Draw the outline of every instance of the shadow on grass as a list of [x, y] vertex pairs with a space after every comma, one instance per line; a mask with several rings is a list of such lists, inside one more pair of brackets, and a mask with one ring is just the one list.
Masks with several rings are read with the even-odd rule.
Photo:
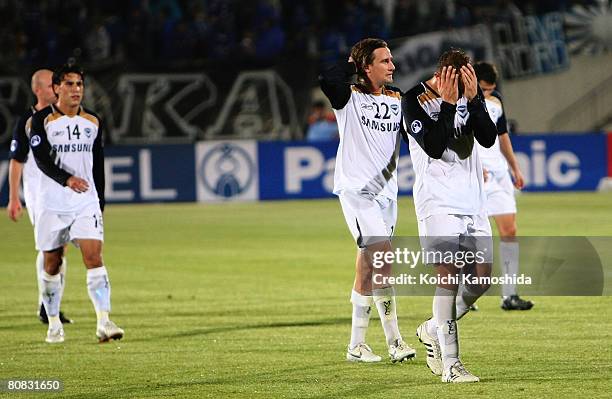
[[218, 327], [193, 329], [188, 331], [178, 332], [175, 334], [166, 335], [130, 340], [133, 341], [152, 341], [157, 340], [160, 338], [183, 338], [199, 336], [246, 330], [277, 329], [275, 328], [292, 328], [315, 327], [330, 325], [351, 324], [351, 318], [329, 318], [331, 319], [326, 319], [307, 321], [283, 322], [270, 323], [252, 324], [238, 325]]

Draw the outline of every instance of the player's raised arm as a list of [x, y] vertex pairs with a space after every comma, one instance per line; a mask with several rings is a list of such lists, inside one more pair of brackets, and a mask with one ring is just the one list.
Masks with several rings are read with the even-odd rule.
[[73, 176], [55, 163], [56, 154], [48, 140], [46, 131], [44, 125], [45, 120], [52, 112], [52, 108], [49, 107], [37, 113], [32, 117], [32, 122], [30, 138], [30, 146], [34, 155], [37, 165], [41, 171], [62, 186], [67, 186], [68, 179]]
[[99, 200], [101, 210], [104, 211], [105, 203], [105, 193], [104, 195], [105, 187], [104, 160], [103, 135], [102, 123], [100, 122], [97, 136], [94, 142], [93, 149], [93, 176], [95, 185]]
[[474, 82], [476, 85], [476, 95], [472, 98], [468, 98], [468, 110], [470, 114], [470, 118], [468, 122], [469, 126], [474, 132], [474, 136], [480, 145], [489, 149], [494, 144], [497, 137], [497, 128], [491, 119], [487, 110], [487, 106], [485, 102], [485, 98], [481, 88], [478, 86], [473, 66], [468, 64], [469, 68], [465, 67], [462, 71], [463, 76], [467, 75], [471, 77], [470, 83]]
[[442, 102], [437, 120], [431, 119], [423, 109], [419, 103], [418, 98], [419, 93], [414, 89], [409, 91], [403, 96], [402, 101], [403, 127], [406, 132], [412, 136], [429, 157], [436, 159], [440, 159], [447, 147], [449, 139], [454, 133], [454, 118], [456, 110], [454, 105], [445, 101]]
[[330, 101], [333, 108], [338, 110], [343, 108], [349, 101], [351, 94], [350, 81], [352, 76], [358, 73], [355, 64], [356, 63], [343, 61], [324, 68], [319, 78], [321, 89]]

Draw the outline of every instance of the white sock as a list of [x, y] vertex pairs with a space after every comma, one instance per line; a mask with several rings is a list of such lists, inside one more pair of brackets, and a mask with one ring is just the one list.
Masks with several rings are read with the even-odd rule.
[[[428, 333], [433, 336], [435, 336], [437, 329], [438, 324], [439, 326], [438, 320], [455, 319], [456, 313], [455, 304], [457, 293], [456, 291], [440, 287], [436, 287], [432, 305], [432, 318], [428, 320], [427, 327]], [[448, 306], [450, 302], [454, 305], [452, 307]]]
[[61, 278], [59, 274], [53, 275], [48, 274], [45, 270], [42, 273], [42, 300], [47, 314], [49, 318], [59, 316], [59, 312], [61, 301]]
[[59, 316], [48, 316], [49, 328], [51, 329], [55, 329], [62, 326]]
[[388, 346], [394, 344], [396, 340], [401, 338], [398, 325], [396, 309], [396, 302], [393, 287], [386, 287], [388, 288], [377, 289], [373, 290], [373, 298], [377, 308], [385, 335]]
[[469, 286], [461, 284], [458, 290], [456, 298], [456, 320], [461, 319], [469, 310], [470, 306], [476, 302], [476, 301], [481, 295], [475, 293], [471, 290]]
[[63, 295], [66, 283], [66, 274], [67, 264], [67, 260], [65, 256], [63, 256], [62, 259], [62, 263], [60, 266], [60, 273], [59, 273], [61, 277], [61, 286], [62, 298], [63, 296]]
[[108, 315], [111, 309], [110, 302], [111, 288], [107, 272], [105, 266], [100, 267], [87, 270], [87, 285], [89, 296], [94, 306], [98, 321], [98, 325], [104, 324], [108, 319]]
[[[509, 242], [501, 241], [499, 246], [502, 276], [506, 275], [510, 276], [517, 275], [519, 270], [519, 246], [518, 242]], [[516, 295], [516, 284], [503, 284], [502, 289], [502, 293], [503, 297], [508, 297], [512, 295]]]
[[38, 288], [39, 293], [38, 300], [39, 309], [41, 304], [43, 304], [43, 294], [44, 286], [42, 278], [43, 278], [44, 266], [44, 251], [39, 251], [37, 255], [36, 262], [36, 268]]
[[459, 359], [459, 350], [455, 310], [455, 300], [456, 292], [437, 286], [433, 303], [433, 318], [437, 326], [436, 333], [439, 341], [442, 354], [442, 361], [445, 369], [449, 368]]
[[442, 354], [443, 369], [448, 370], [455, 362], [459, 360], [459, 348], [457, 326], [456, 320], [448, 319], [442, 322], [437, 328], [437, 334]]
[[373, 302], [372, 296], [364, 296], [353, 290], [351, 294], [351, 302], [353, 305], [352, 320], [350, 344], [349, 345], [351, 350], [360, 343], [365, 343], [367, 328], [368, 328], [371, 311], [371, 306]]

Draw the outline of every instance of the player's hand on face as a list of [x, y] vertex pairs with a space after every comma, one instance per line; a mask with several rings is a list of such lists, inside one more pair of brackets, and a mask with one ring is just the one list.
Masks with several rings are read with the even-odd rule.
[[7, 206], [7, 212], [8, 216], [12, 221], [17, 222], [18, 220], [21, 216], [23, 211], [22, 206], [19, 200], [15, 201], [9, 201], [8, 205]]
[[443, 101], [454, 105], [457, 101], [458, 93], [458, 76], [455, 70], [452, 66], [447, 66], [442, 68], [439, 77], [439, 83], [438, 88], [440, 92], [441, 97]]
[[519, 190], [523, 188], [525, 183], [524, 182], [524, 178], [520, 169], [516, 168], [517, 169], [511, 170], [511, 172], [515, 188], [519, 189]]
[[76, 176], [72, 176], [67, 180], [66, 185], [74, 191], [78, 193], [82, 193], [87, 191], [89, 189], [89, 185], [87, 181], [83, 179]]
[[474, 68], [470, 63], [466, 65], [461, 67], [461, 78], [465, 89], [464, 94], [468, 101], [470, 101], [476, 96], [477, 92], [477, 85], [478, 85], [476, 76]]
[[487, 182], [488, 181], [489, 173], [487, 169], [483, 168], [483, 176], [484, 182]]

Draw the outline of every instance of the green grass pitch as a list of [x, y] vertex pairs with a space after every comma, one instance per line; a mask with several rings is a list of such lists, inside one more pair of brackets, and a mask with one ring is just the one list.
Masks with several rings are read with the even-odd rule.
[[[482, 383], [463, 385], [444, 384], [425, 367], [425, 352], [414, 336], [415, 328], [431, 313], [431, 297], [403, 297], [398, 299], [399, 323], [406, 341], [417, 348], [417, 360], [402, 364], [348, 364], [344, 358], [350, 331], [351, 306], [348, 300], [352, 285], [355, 249], [336, 200], [317, 200], [239, 204], [110, 205], [105, 213], [106, 241], [104, 255], [112, 283], [113, 320], [127, 331], [124, 340], [99, 345], [95, 338], [95, 314], [86, 292], [84, 268], [77, 250], [70, 247], [67, 281], [62, 307], [77, 323], [65, 326], [66, 343], [52, 346], [44, 342], [46, 329], [35, 317], [37, 295], [32, 230], [26, 216], [16, 225], [3, 215], [0, 221], [0, 378], [58, 378], [64, 381], [64, 391], [57, 394], [0, 393], [0, 397], [176, 398], [229, 397], [263, 398], [278, 397], [336, 398], [340, 397], [405, 398], [464, 397], [473, 398], [608, 397], [612, 391], [612, 297], [535, 297], [536, 306], [530, 312], [502, 312], [497, 297], [482, 297], [479, 310], [460, 321], [461, 353], [467, 367], [482, 378]], [[519, 233], [523, 235], [589, 235], [612, 236], [612, 195], [587, 193], [558, 194], [524, 194], [519, 197]], [[416, 226], [411, 198], [400, 198], [398, 235], [416, 234]], [[368, 341], [376, 352], [385, 355], [384, 337], [377, 317], [371, 318]]]

